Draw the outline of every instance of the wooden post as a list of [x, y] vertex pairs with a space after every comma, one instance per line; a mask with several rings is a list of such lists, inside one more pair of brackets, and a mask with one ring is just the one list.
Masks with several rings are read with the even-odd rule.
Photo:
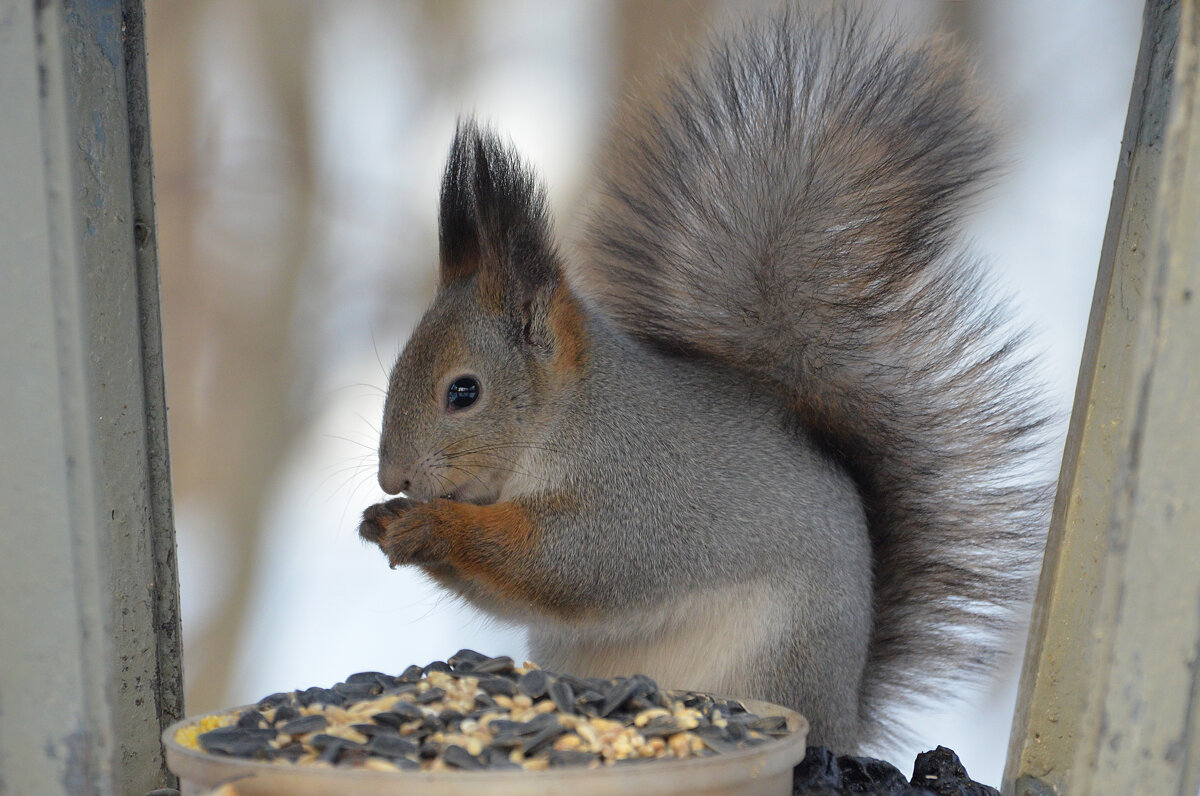
[[167, 444], [141, 1], [134, 0], [0, 0], [0, 508], [0, 794], [47, 795], [137, 794], [169, 784], [158, 737], [162, 726], [182, 713], [178, 600]]
[[1025, 795], [1133, 793], [1194, 796], [1200, 788], [1200, 108], [1200, 11], [1197, 0], [1147, 0], [1142, 42], [1048, 545], [1022, 678], [1004, 782], [1005, 793]]

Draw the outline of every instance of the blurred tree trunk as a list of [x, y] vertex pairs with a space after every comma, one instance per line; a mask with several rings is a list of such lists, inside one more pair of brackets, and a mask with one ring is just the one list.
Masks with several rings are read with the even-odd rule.
[[[152, 100], [160, 214], [163, 297], [175, 491], [180, 506], [199, 506], [215, 521], [200, 528], [180, 527], [180, 535], [201, 531], [220, 535], [206, 544], [220, 551], [228, 568], [214, 611], [205, 626], [188, 629], [187, 699], [190, 713], [224, 706], [257, 571], [262, 567], [261, 522], [272, 485], [292, 439], [309, 410], [301, 384], [307, 368], [295, 351], [293, 321], [314, 238], [313, 158], [309, 142], [308, 64], [309, 4], [281, 2], [243, 4], [207, 1], [185, 3], [149, 2]], [[262, 140], [240, 140], [221, 133], [222, 113], [206, 114], [196, 82], [217, 56], [203, 44], [219, 40], [246, 64], [247, 97], [215, 97], [263, 118], [252, 120], [250, 128], [269, 131]], [[239, 201], [227, 202], [231, 189]]]

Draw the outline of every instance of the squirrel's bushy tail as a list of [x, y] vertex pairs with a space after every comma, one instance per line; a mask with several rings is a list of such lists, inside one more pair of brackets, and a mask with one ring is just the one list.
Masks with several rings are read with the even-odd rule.
[[629, 120], [611, 158], [615, 172], [600, 188], [575, 283], [625, 329], [656, 346], [716, 360], [778, 390], [798, 422], [857, 479], [867, 507], [875, 559], [876, 617], [860, 711], [864, 740], [880, 740], [879, 707], [945, 678], [978, 671], [994, 659], [1003, 615], [1026, 591], [1041, 541], [1049, 491], [1032, 473], [1029, 457], [1044, 446], [1045, 415], [1001, 305], [985, 295], [978, 265], [955, 246], [960, 211], [989, 168], [994, 136], [983, 122], [961, 57], [938, 40], [913, 44], [875, 34], [868, 22], [848, 12], [821, 16], [795, 12], [740, 32], [672, 84], [662, 103]]

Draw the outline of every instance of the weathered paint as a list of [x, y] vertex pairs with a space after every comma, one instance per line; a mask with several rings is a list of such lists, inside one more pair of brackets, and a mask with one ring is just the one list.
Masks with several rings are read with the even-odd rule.
[[1197, 0], [1148, 0], [1142, 42], [1063, 467], [1014, 724], [1004, 788], [1010, 794], [1148, 793], [1194, 796], [1200, 786], [1200, 468], [1200, 297], [1200, 15]]
[[0, 794], [137, 794], [169, 783], [158, 741], [159, 727], [182, 713], [176, 576], [166, 437], [141, 3], [0, 0], [0, 242], [0, 372], [5, 374], [0, 396], [0, 674]]

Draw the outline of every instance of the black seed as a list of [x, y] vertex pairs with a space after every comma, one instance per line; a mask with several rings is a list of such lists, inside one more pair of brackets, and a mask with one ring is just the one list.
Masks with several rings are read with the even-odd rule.
[[345, 698], [333, 690], [316, 687], [312, 687], [302, 692], [297, 692], [297, 701], [301, 706], [306, 707], [315, 704], [331, 705], [338, 706], [342, 705], [346, 702]]
[[537, 699], [546, 694], [549, 683], [549, 680], [545, 672], [539, 669], [532, 669], [520, 677], [516, 684], [517, 690], [533, 699]]
[[641, 674], [637, 674], [630, 678], [638, 681], [644, 684], [645, 689], [644, 693], [649, 694], [655, 694], [660, 692], [660, 688], [655, 680], [647, 675]]
[[399, 729], [401, 723], [408, 721], [401, 716], [393, 712], [387, 711], [372, 714], [371, 719], [378, 725], [395, 730]]
[[279, 732], [295, 735], [319, 731], [327, 728], [327, 721], [324, 715], [318, 714], [313, 714], [292, 720], [277, 726]]
[[435, 741], [429, 740], [424, 740], [420, 745], [418, 749], [418, 756], [422, 759], [428, 760], [436, 758], [441, 752], [441, 745]]
[[414, 701], [417, 704], [428, 704], [441, 699], [445, 697], [446, 693], [443, 689], [434, 687], [422, 694], [418, 695]]
[[273, 724], [277, 726], [281, 723], [287, 722], [299, 717], [301, 715], [298, 709], [290, 705], [286, 705], [277, 708], [274, 715]]
[[557, 716], [553, 714], [543, 714], [526, 723], [517, 725], [516, 732], [522, 735], [530, 735], [541, 731], [549, 727], [559, 727], [561, 725]]
[[479, 688], [490, 696], [503, 695], [511, 697], [517, 694], [519, 686], [511, 680], [504, 677], [487, 677], [480, 679]]
[[350, 685], [375, 684], [382, 686], [390, 685], [396, 679], [384, 673], [375, 671], [366, 671], [352, 674], [346, 678], [345, 683]]
[[377, 682], [371, 683], [359, 683], [355, 684], [347, 683], [340, 683], [334, 686], [334, 691], [349, 700], [354, 701], [363, 700], [378, 695], [383, 692], [383, 687]]
[[392, 763], [402, 770], [420, 770], [420, 764], [410, 758], [404, 757], [394, 757], [390, 759]]
[[588, 690], [577, 697], [576, 701], [577, 711], [585, 715], [594, 717], [598, 716], [605, 699], [603, 694], [594, 690]]
[[406, 732], [401, 736], [418, 744], [419, 745], [430, 739], [431, 733], [423, 728], [419, 728], [410, 732]]
[[657, 717], [638, 731], [646, 738], [659, 737], [663, 737], [682, 732], [672, 717]]
[[221, 727], [199, 735], [197, 740], [202, 749], [210, 753], [218, 753], [241, 757], [252, 757], [269, 748], [271, 740], [276, 737], [276, 729], [230, 727]]
[[278, 692], [265, 697], [258, 702], [256, 706], [258, 710], [263, 711], [267, 710], [273, 707], [278, 707], [292, 702], [294, 697], [291, 692], [288, 693]]
[[398, 731], [396, 727], [390, 726], [383, 724], [360, 724], [350, 724], [352, 729], [369, 738], [373, 738], [377, 735], [385, 735], [393, 737], [398, 737]]
[[269, 723], [264, 715], [257, 710], [248, 710], [239, 715], [235, 726], [245, 728], [259, 728], [268, 726]]
[[744, 705], [740, 702], [735, 700], [726, 700], [722, 706], [722, 712], [727, 715], [744, 714], [748, 712]]
[[496, 719], [488, 723], [488, 730], [494, 735], [508, 734], [512, 733], [519, 734], [520, 729], [526, 726], [525, 724], [508, 719]]
[[316, 749], [324, 749], [331, 745], [340, 745], [344, 748], [350, 750], [360, 750], [364, 748], [362, 744], [342, 737], [321, 733], [314, 736], [308, 740], [309, 745]]
[[377, 681], [385, 691], [390, 691], [402, 685], [402, 683], [399, 677], [382, 673], [375, 673]]
[[438, 719], [445, 729], [455, 731], [465, 717], [460, 711], [449, 709], [443, 711], [438, 715]]
[[571, 686], [573, 691], [580, 692], [587, 690], [592, 687], [589, 681], [583, 678], [568, 674], [559, 674], [552, 677], [558, 681], [564, 682]]
[[494, 699], [486, 693], [476, 695], [475, 700], [476, 711], [472, 713], [472, 717], [477, 718], [483, 714], [483, 710], [497, 708], [498, 706]]
[[489, 743], [489, 747], [500, 751], [507, 752], [513, 749], [521, 747], [523, 743], [521, 736], [511, 732], [509, 733], [496, 734]]
[[419, 681], [423, 675], [423, 668], [414, 664], [407, 667], [403, 673], [398, 678], [401, 683], [415, 683]]
[[396, 685], [385, 689], [383, 693], [390, 695], [415, 695], [420, 692], [418, 686], [414, 683], [399, 683], [398, 680]]
[[473, 671], [480, 674], [505, 674], [513, 672], [514, 668], [514, 663], [511, 657], [505, 656], [500, 656], [479, 662], [474, 666]]
[[341, 743], [331, 743], [326, 746], [318, 757], [318, 761], [326, 762], [332, 764], [336, 764], [339, 758], [342, 748]]
[[526, 756], [535, 754], [552, 743], [559, 737], [566, 733], [567, 729], [556, 723], [552, 726], [548, 726], [525, 739], [522, 744], [522, 750]]
[[396, 735], [381, 735], [374, 736], [368, 743], [366, 749], [373, 754], [394, 758], [416, 753], [418, 749], [418, 744]]
[[623, 705], [629, 700], [647, 692], [648, 688], [646, 682], [633, 678], [619, 680], [610, 687], [599, 710], [599, 715], [606, 718], [615, 710]]
[[474, 667], [480, 663], [489, 660], [488, 656], [482, 654], [473, 650], [467, 649], [462, 649], [446, 660], [450, 667], [456, 670], [467, 671], [475, 671]]
[[427, 676], [431, 672], [435, 671], [447, 673], [451, 673], [452, 671], [451, 667], [445, 662], [441, 661], [435, 661], [426, 665], [423, 670], [423, 674]]
[[554, 750], [548, 753], [548, 759], [550, 767], [580, 766], [585, 766], [598, 759], [597, 756], [591, 753], [571, 750]]
[[555, 705], [561, 713], [571, 715], [577, 714], [574, 690], [570, 684], [564, 679], [559, 679], [551, 684], [549, 688], [549, 694]]
[[[400, 700], [393, 704], [388, 712], [397, 716], [404, 722], [425, 719], [425, 713], [418, 707], [414, 704], [403, 700]], [[377, 717], [382, 714], [376, 714]]]
[[484, 767], [484, 763], [461, 747], [456, 745], [450, 745], [444, 751], [442, 757], [445, 763], [449, 766], [460, 769], [467, 770], [482, 770]]

